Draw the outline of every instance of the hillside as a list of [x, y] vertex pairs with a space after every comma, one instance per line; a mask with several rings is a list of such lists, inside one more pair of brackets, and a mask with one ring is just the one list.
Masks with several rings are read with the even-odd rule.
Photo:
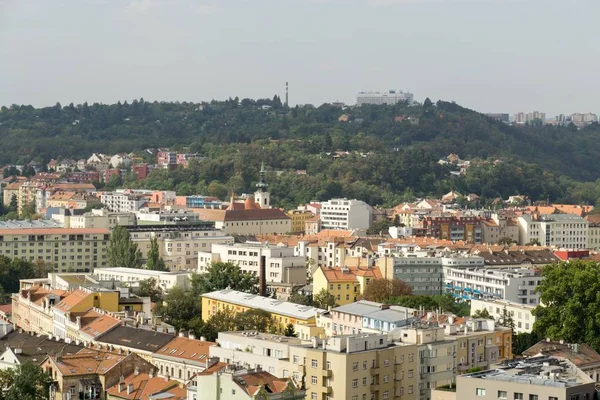
[[[166, 184], [187, 192], [207, 192], [212, 182], [212, 191], [221, 194], [230, 190], [251, 190], [260, 159], [264, 159], [272, 169], [279, 171], [307, 170], [307, 175], [273, 174], [273, 187], [285, 191], [280, 200], [284, 204], [337, 195], [363, 198], [375, 204], [387, 204], [416, 195], [438, 194], [452, 188], [476, 193], [487, 199], [523, 192], [537, 199], [570, 200], [581, 202], [596, 202], [596, 184], [581, 185], [571, 180], [592, 181], [600, 177], [600, 165], [594, 156], [600, 153], [600, 126], [596, 124], [580, 130], [563, 127], [538, 126], [512, 127], [452, 103], [440, 102], [434, 105], [426, 101], [423, 106], [367, 106], [344, 110], [331, 106], [285, 108], [276, 96], [272, 99], [213, 102], [209, 104], [144, 102], [142, 98], [130, 104], [59, 106], [37, 109], [30, 106], [3, 107], [0, 111], [0, 163], [25, 163], [33, 159], [44, 162], [57, 157], [82, 158], [94, 152], [129, 152], [158, 147], [186, 148], [211, 156], [208, 161], [187, 171], [176, 171], [174, 177], [160, 170], [138, 185], [157, 186]], [[475, 164], [463, 178], [449, 178], [448, 168], [437, 165], [437, 160], [455, 152], [464, 160], [475, 160]], [[336, 161], [325, 155], [333, 151], [362, 152], [363, 156], [352, 154]], [[503, 163], [493, 168], [490, 161], [501, 159]], [[338, 121], [342, 113], [348, 116], [348, 122]]]

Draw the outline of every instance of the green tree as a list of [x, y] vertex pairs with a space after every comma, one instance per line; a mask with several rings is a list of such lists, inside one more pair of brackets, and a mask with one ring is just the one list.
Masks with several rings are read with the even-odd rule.
[[49, 389], [52, 382], [52, 378], [48, 374], [43, 371], [41, 367], [30, 362], [16, 366], [16, 368], [3, 369], [0, 375], [0, 399], [12, 400], [16, 399], [33, 400], [49, 398]]
[[509, 246], [514, 243], [515, 243], [515, 241], [508, 237], [503, 237], [499, 239], [498, 244], [502, 245]]
[[476, 310], [472, 315], [471, 314], [472, 318], [485, 319], [493, 319], [493, 318], [489, 313], [487, 309], [483, 308], [484, 309]]
[[138, 295], [142, 297], [150, 297], [152, 302], [159, 302], [163, 300], [163, 290], [159, 287], [158, 283], [155, 278], [151, 278], [140, 281], [139, 284]]
[[10, 203], [8, 211], [17, 212], [18, 208], [18, 200], [16, 194], [13, 194], [11, 197]]
[[225, 332], [236, 331], [238, 326], [237, 317], [236, 313], [232, 309], [228, 308], [223, 308], [225, 309], [219, 310], [210, 317], [207, 322], [215, 332]]
[[266, 311], [258, 309], [249, 309], [249, 310], [236, 314], [236, 330], [242, 331], [245, 330], [255, 330], [261, 332], [268, 332], [269, 328], [275, 325], [270, 313]]
[[600, 299], [598, 295], [600, 291], [600, 262], [575, 260], [573, 261], [550, 264], [542, 269], [543, 280], [541, 280], [537, 289], [540, 294], [540, 304], [532, 312], [536, 319], [534, 330], [540, 337], [566, 341], [570, 343], [586, 343], [598, 351], [600, 347]]
[[392, 279], [383, 278], [379, 279], [373, 279], [363, 292], [362, 298], [369, 301], [380, 302], [386, 302], [391, 298], [400, 296], [409, 295], [413, 292], [411, 286], [399, 279]]
[[156, 305], [154, 313], [163, 317], [165, 321], [173, 325], [177, 330], [188, 329], [189, 325], [193, 318], [201, 314], [201, 306], [198, 297], [188, 291], [184, 291], [180, 286], [174, 286], [164, 298], [163, 302]]
[[107, 252], [110, 267], [139, 268], [142, 264], [142, 257], [141, 252], [138, 248], [137, 244], [132, 241], [129, 233], [125, 227], [121, 226], [118, 226], [113, 229], [110, 239]]
[[312, 305], [313, 302], [311, 297], [300, 293], [293, 293], [288, 299], [289, 302], [302, 305], [308, 306], [312, 306], [313, 304]]
[[313, 295], [313, 301], [314, 307], [327, 310], [330, 307], [336, 307], [336, 297], [324, 288], [318, 293]]
[[527, 332], [522, 332], [514, 335], [513, 340], [513, 355], [522, 355], [523, 352], [531, 347], [543, 339], [538, 333], [534, 332], [529, 333]]
[[541, 246], [541, 244], [537, 238], [535, 238], [531, 240], [528, 242], [524, 244], [527, 246]]
[[217, 262], [211, 264], [207, 269], [206, 273], [202, 274], [193, 274], [191, 279], [192, 287], [192, 291], [198, 296], [205, 293], [229, 288], [238, 291], [256, 293], [256, 287], [258, 283], [258, 278], [251, 273], [244, 273], [239, 266], [230, 262]]
[[286, 327], [283, 333], [285, 337], [297, 337], [297, 333], [295, 331], [294, 325], [290, 323], [291, 324], [286, 325]]
[[158, 242], [156, 236], [153, 236], [151, 239], [150, 249], [149, 249], [147, 258], [146, 269], [160, 271], [167, 271], [169, 270], [166, 266], [164, 261], [162, 257], [160, 257]]
[[32, 201], [24, 205], [21, 211], [21, 218], [26, 219], [33, 219], [36, 213], [36, 205], [35, 201]]

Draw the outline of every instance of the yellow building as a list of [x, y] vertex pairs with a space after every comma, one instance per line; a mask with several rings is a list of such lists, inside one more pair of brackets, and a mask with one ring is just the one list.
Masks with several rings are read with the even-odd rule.
[[57, 228], [17, 228], [0, 229], [0, 254], [12, 258], [18, 258], [33, 262], [40, 260], [55, 266], [56, 271], [62, 272], [71, 271], [90, 271], [97, 267], [108, 267], [107, 250], [110, 232], [108, 229], [79, 229]]
[[331, 337], [323, 341], [313, 337], [311, 345], [290, 345], [290, 359], [296, 368], [292, 375], [296, 382], [304, 382], [307, 399], [332, 400], [343, 399], [414, 399], [418, 397], [418, 361], [416, 345], [400, 345], [390, 342], [386, 334], [362, 334], [346, 336]]
[[259, 309], [270, 313], [277, 324], [277, 328], [282, 332], [288, 324], [315, 324], [315, 314], [324, 310], [308, 306], [299, 305], [297, 304], [237, 291], [227, 289], [208, 293], [202, 295], [202, 320], [207, 321], [218, 311], [229, 309], [236, 313], [240, 313], [252, 309]]
[[91, 206], [100, 205], [101, 203], [99, 198], [89, 193], [75, 192], [57, 192], [49, 196], [46, 202], [46, 207], [49, 208], [53, 207], [57, 208], [80, 209], [84, 209]]
[[291, 210], [286, 213], [291, 219], [291, 233], [293, 234], [304, 233], [306, 224], [307, 221], [315, 216], [311, 211], [303, 210]]
[[345, 267], [319, 267], [313, 274], [313, 295], [317, 294], [324, 289], [334, 296], [338, 305], [345, 305], [357, 301], [366, 288], [372, 280], [383, 278], [378, 267], [371, 268], [367, 267], [351, 266]]

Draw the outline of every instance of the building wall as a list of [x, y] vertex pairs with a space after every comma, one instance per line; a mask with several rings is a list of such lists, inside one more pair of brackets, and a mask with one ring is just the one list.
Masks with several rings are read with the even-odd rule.
[[372, 219], [372, 209], [369, 205], [362, 201], [358, 200], [335, 199], [322, 203], [320, 216], [321, 224], [321, 229], [343, 229], [347, 230], [358, 229], [369, 229]]
[[214, 225], [218, 229], [222, 229], [227, 234], [251, 235], [270, 234], [278, 234], [282, 235], [290, 232], [291, 228], [291, 220], [288, 218], [284, 219], [260, 220], [229, 221], [223, 222], [216, 221], [218, 222]]
[[502, 301], [488, 300], [477, 300], [473, 299], [471, 302], [471, 315], [476, 311], [486, 309], [495, 320], [502, 318], [504, 314], [504, 308], [512, 317], [515, 324], [515, 333], [531, 333], [536, 319], [532, 314], [532, 310], [536, 307], [528, 305]]

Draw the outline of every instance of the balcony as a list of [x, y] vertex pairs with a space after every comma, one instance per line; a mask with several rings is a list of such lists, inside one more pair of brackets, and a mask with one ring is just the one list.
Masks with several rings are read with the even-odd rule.
[[371, 392], [379, 391], [380, 390], [380, 386], [379, 383], [372, 383], [371, 386]]
[[322, 370], [321, 372], [323, 377], [330, 378], [332, 375], [332, 370], [328, 369], [326, 370]]
[[468, 364], [458, 364], [457, 368], [459, 372], [463, 372], [468, 370], [470, 367], [470, 365]]
[[331, 386], [327, 386], [325, 389], [325, 393], [330, 396], [332, 395], [333, 391]]
[[380, 373], [380, 369], [381, 370], [379, 366], [374, 366], [376, 367], [371, 367], [371, 374], [376, 374]]

